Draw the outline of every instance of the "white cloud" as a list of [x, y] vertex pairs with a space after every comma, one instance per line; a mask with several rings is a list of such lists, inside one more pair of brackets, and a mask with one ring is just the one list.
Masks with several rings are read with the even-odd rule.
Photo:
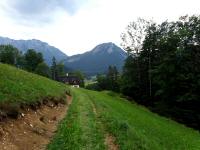
[[[120, 40], [120, 35], [121, 33], [129, 22], [135, 20], [137, 17], [152, 18], [152, 16], [155, 21], [160, 22], [166, 20], [166, 19], [173, 20], [177, 19], [179, 16], [187, 14], [199, 14], [199, 6], [200, 2], [197, 0], [169, 0], [167, 1], [153, 0], [97, 0], [90, 0], [90, 2], [84, 5], [77, 10], [75, 14], [71, 15], [66, 11], [64, 9], [60, 9], [52, 13], [51, 12], [52, 21], [46, 25], [36, 21], [37, 25], [27, 26], [16, 22], [14, 18], [9, 18], [7, 17], [4, 9], [0, 10], [0, 18], [1, 22], [0, 35], [5, 36], [12, 38], [19, 39], [30, 39], [34, 38], [42, 40], [63, 50], [66, 54], [70, 55], [84, 52], [90, 50], [95, 46], [100, 43], [107, 42], [113, 42], [119, 45], [121, 41]], [[6, 0], [2, 0], [0, 3], [4, 3], [4, 6]]]

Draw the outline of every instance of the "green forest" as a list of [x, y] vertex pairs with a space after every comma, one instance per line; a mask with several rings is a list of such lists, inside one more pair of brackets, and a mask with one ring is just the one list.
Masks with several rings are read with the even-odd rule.
[[114, 66], [110, 66], [106, 75], [97, 75], [97, 83], [88, 86], [88, 89], [105, 90], [112, 90], [116, 92], [120, 92], [125, 96], [132, 101], [134, 100], [140, 104], [145, 105], [153, 111], [171, 118], [175, 120], [197, 129], [200, 129], [200, 113], [199, 109], [200, 103], [200, 96], [199, 92], [200, 88], [200, 16], [183, 16], [179, 18], [179, 20], [170, 22], [166, 21], [159, 24], [152, 21], [153, 20], [148, 21], [140, 18], [136, 21], [129, 24], [126, 29], [121, 35], [122, 45], [127, 52], [128, 56], [125, 62], [122, 73], [118, 72]]

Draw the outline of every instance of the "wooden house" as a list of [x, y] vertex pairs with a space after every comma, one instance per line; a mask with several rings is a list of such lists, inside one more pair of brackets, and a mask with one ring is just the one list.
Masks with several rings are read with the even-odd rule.
[[73, 85], [71, 86], [75, 87], [79, 88], [81, 83], [82, 83], [82, 79], [81, 81], [77, 76], [61, 76], [63, 77], [59, 77], [59, 81], [64, 83], [66, 84]]

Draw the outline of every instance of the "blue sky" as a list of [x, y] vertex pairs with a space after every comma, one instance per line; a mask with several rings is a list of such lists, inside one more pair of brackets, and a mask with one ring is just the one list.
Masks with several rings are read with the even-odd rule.
[[71, 55], [84, 52], [90, 50], [99, 43], [108, 42], [113, 42], [119, 45], [121, 42], [120, 35], [124, 30], [128, 23], [135, 20], [139, 17], [147, 19], [152, 19], [159, 23], [167, 19], [172, 20], [176, 20], [179, 16], [187, 14], [200, 14], [199, 9], [200, 4], [199, 0], [123, 0], [0, 0], [0, 17], [1, 23], [0, 32], [0, 36], [10, 37], [16, 39], [38, 39], [46, 42], [60, 49], [67, 54]]

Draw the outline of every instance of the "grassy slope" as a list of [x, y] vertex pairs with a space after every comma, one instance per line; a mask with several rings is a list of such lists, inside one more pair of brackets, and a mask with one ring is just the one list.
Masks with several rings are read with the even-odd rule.
[[65, 85], [37, 75], [18, 69], [8, 65], [2, 64], [0, 64], [0, 105], [4, 104], [4, 105], [9, 103], [10, 104], [18, 105], [19, 104], [30, 104], [43, 100], [43, 99], [48, 97], [49, 98], [59, 99], [63, 97], [65, 95], [66, 87]]
[[[120, 148], [120, 149], [125, 150], [143, 149], [152, 150], [162, 149], [163, 150], [196, 150], [200, 149], [200, 135], [198, 132], [165, 118], [150, 112], [144, 108], [120, 98], [116, 95], [108, 92], [97, 92], [80, 89], [72, 89], [73, 97], [73, 101], [66, 119], [61, 123], [57, 134], [51, 143], [48, 147], [48, 149], [71, 149], [75, 150], [80, 149], [89, 149], [93, 150], [98, 149], [107, 149], [104, 145], [105, 134], [109, 133], [116, 137], [116, 141]], [[96, 108], [97, 114], [94, 113], [93, 109], [94, 105]]]

